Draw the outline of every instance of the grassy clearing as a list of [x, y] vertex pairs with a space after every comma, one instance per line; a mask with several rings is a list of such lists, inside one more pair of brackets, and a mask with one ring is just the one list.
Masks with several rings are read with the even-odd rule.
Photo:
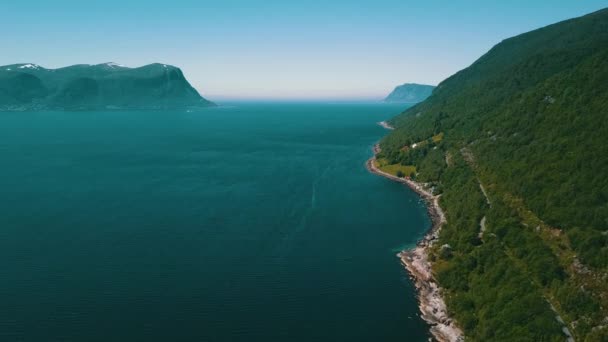
[[410, 165], [392, 164], [388, 164], [387, 160], [383, 158], [376, 160], [376, 166], [381, 170], [392, 175], [397, 176], [399, 171], [401, 171], [403, 175], [409, 177], [412, 173], [416, 174], [416, 167]]
[[433, 136], [432, 139], [432, 140], [434, 143], [438, 143], [442, 141], [444, 136], [444, 133], [442, 132], [438, 134]]

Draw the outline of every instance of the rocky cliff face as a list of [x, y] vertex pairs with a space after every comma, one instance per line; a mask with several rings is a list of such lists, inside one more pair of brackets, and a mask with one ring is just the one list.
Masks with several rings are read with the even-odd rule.
[[152, 64], [137, 68], [129, 68], [113, 63], [106, 63], [97, 65], [77, 65], [56, 69], [47, 69], [34, 64], [14, 64], [0, 67], [0, 110], [87, 110], [110, 109], [145, 109], [150, 110], [176, 108], [199, 108], [215, 105], [203, 98], [188, 82], [179, 68], [164, 64]]

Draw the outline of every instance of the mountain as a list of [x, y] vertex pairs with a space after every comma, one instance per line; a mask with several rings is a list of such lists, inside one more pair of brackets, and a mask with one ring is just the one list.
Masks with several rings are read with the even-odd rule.
[[424, 85], [412, 83], [407, 83], [402, 85], [398, 86], [386, 97], [385, 102], [400, 103], [418, 103], [423, 101], [430, 96], [435, 88], [435, 86], [428, 85]]
[[441, 205], [447, 213], [447, 221], [430, 255], [437, 281], [443, 287], [448, 307], [470, 341], [527, 340], [563, 341], [565, 328], [579, 341], [608, 341], [608, 155], [608, 8], [579, 18], [572, 19], [504, 40], [470, 66], [442, 82], [427, 100], [412, 107], [389, 122], [396, 128], [381, 143], [382, 155], [389, 163], [416, 166], [416, 180], [431, 185], [441, 196]]
[[115, 63], [109, 63], [94, 65], [75, 65], [57, 69], [46, 69], [34, 63], [8, 65], [0, 67], [0, 110], [85, 110], [108, 109], [147, 109], [192, 108], [212, 106], [213, 103], [203, 98], [188, 82], [179, 68], [164, 64], [152, 64], [137, 68], [128, 68]]

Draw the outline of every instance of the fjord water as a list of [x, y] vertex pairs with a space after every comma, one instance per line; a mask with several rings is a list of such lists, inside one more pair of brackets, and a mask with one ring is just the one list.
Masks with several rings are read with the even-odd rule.
[[195, 112], [61, 112], [0, 113], [0, 204], [0, 273], [0, 341], [422, 341], [428, 339], [428, 326], [419, 318], [414, 288], [395, 255], [400, 248], [414, 244], [431, 224], [418, 197], [404, 186], [366, 172], [364, 165], [373, 144], [386, 132], [375, 123], [397, 114], [405, 108], [397, 104], [288, 104], [241, 103]]

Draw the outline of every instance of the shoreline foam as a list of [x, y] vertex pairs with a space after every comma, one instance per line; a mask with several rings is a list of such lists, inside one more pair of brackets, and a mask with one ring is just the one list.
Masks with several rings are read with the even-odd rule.
[[454, 320], [449, 316], [445, 302], [442, 296], [442, 290], [438, 285], [432, 273], [432, 265], [428, 258], [429, 248], [437, 241], [441, 227], [446, 221], [445, 215], [439, 204], [440, 195], [435, 196], [421, 184], [406, 178], [400, 178], [379, 170], [375, 165], [376, 156], [381, 150], [379, 144], [375, 144], [373, 150], [375, 155], [367, 161], [366, 166], [369, 171], [397, 182], [404, 183], [425, 200], [428, 212], [432, 222], [432, 227], [418, 243], [414, 249], [401, 251], [397, 255], [410, 274], [418, 293], [419, 308], [425, 321], [431, 325], [430, 332], [437, 341], [443, 342], [464, 341], [464, 336], [462, 330], [458, 328]]

